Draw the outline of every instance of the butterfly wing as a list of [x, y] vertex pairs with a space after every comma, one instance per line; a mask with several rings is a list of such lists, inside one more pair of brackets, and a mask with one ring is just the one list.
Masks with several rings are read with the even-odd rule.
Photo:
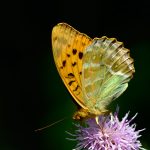
[[81, 78], [82, 70], [82, 66], [83, 50], [93, 41], [88, 36], [84, 34], [79, 32], [72, 27], [65, 23], [60, 23], [54, 27], [52, 31], [52, 46], [55, 63], [57, 67], [57, 69], [65, 85], [69, 91], [70, 93], [76, 101], [82, 108], [86, 109], [86, 107], [83, 102], [82, 87]]
[[103, 37], [101, 38], [96, 38], [94, 39], [92, 44], [86, 48], [84, 52], [82, 78], [84, 103], [90, 111], [91, 113], [96, 114], [100, 114], [101, 112], [105, 112], [106, 108], [107, 105], [112, 101], [122, 94], [126, 89], [128, 85], [129, 80], [132, 78], [134, 70], [133, 61], [134, 60], [130, 57], [129, 50], [123, 47], [123, 43], [117, 41], [116, 39], [112, 38]]

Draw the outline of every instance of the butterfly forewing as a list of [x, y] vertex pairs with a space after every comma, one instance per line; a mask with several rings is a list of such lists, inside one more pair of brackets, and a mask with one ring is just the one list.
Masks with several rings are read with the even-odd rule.
[[87, 36], [86, 35], [79, 32], [67, 24], [65, 23], [60, 23], [53, 28], [52, 33], [52, 46], [54, 58], [57, 68], [61, 77], [70, 93], [81, 107], [86, 108], [85, 104], [83, 103], [82, 86], [81, 78], [82, 72], [82, 65], [83, 51], [87, 46], [91, 44], [92, 40]]

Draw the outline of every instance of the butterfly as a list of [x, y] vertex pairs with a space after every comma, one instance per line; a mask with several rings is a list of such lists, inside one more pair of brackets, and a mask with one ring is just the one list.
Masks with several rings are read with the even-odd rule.
[[98, 38], [91, 39], [90, 37], [83, 33], [81, 33], [66, 23], [60, 23], [53, 27], [52, 32], [52, 47], [54, 59], [57, 69], [65, 85], [79, 107], [78, 111], [73, 114], [73, 119], [80, 120], [85, 118], [89, 118], [98, 116], [104, 114], [108, 113], [107, 107], [110, 103], [122, 94], [128, 87], [128, 83], [133, 76], [133, 74], [135, 71], [133, 63], [133, 59], [130, 57], [130, 53], [129, 49], [124, 48], [123, 43], [118, 41], [114, 38], [108, 38], [105, 36]]

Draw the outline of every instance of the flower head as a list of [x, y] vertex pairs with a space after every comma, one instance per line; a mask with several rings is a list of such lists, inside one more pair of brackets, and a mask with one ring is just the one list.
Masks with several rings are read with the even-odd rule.
[[[92, 118], [85, 121], [85, 126], [78, 124], [79, 125], [76, 124], [77, 129], [74, 134], [68, 133], [72, 136], [74, 136], [74, 140], [78, 142], [75, 149], [73, 150], [80, 150], [84, 149], [91, 150], [135, 150], [144, 149], [138, 139], [141, 135], [139, 133], [145, 129], [136, 131], [136, 124], [130, 124], [132, 120], [136, 117], [136, 115], [131, 119], [129, 120], [127, 119], [129, 114], [128, 112], [119, 122], [118, 115], [117, 111], [116, 113], [108, 115], [109, 116], [99, 116], [98, 118], [99, 120], [97, 125], [95, 118]], [[73, 140], [73, 137], [68, 139]]]

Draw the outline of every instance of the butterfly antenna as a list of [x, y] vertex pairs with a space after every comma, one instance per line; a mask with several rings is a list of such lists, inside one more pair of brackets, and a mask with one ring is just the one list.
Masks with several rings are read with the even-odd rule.
[[60, 122], [61, 122], [67, 118], [68, 117], [65, 117], [51, 124], [41, 128], [34, 130], [35, 132], [43, 130], [52, 126]]

